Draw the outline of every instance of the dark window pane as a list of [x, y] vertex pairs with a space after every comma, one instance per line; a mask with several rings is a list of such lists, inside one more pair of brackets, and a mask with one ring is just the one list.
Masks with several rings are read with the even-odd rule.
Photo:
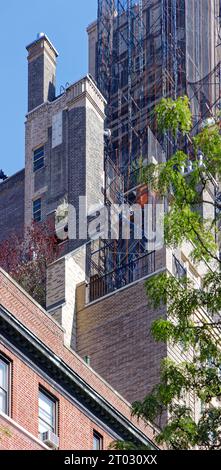
[[34, 171], [38, 170], [39, 169], [44, 167], [44, 158], [42, 158], [38, 159], [35, 163], [34, 161]]
[[33, 217], [33, 220], [36, 222], [40, 222], [41, 220], [41, 212], [39, 211], [35, 213]]
[[43, 147], [36, 149], [34, 152], [33, 158], [34, 166], [34, 171], [38, 170], [39, 169], [44, 167], [44, 147]]
[[39, 158], [43, 156], [44, 156], [44, 147], [42, 147], [40, 148], [35, 150], [34, 153], [34, 161]]
[[33, 201], [33, 220], [37, 222], [41, 221], [41, 199], [36, 199], [38, 200]]
[[40, 210], [41, 208], [41, 199], [39, 199], [34, 201], [33, 202], [33, 207], [34, 211]]
[[103, 439], [101, 435], [100, 435], [96, 432], [94, 432], [93, 435], [93, 450], [102, 450], [103, 446]]

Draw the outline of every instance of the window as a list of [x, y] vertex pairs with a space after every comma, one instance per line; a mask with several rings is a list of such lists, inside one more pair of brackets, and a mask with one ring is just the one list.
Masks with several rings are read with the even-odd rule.
[[36, 223], [37, 222], [41, 221], [41, 200], [40, 198], [33, 201], [33, 219]]
[[103, 448], [103, 438], [98, 432], [94, 431], [93, 434], [93, 450], [102, 450]]
[[41, 389], [39, 391], [39, 433], [43, 433], [49, 431], [49, 430], [56, 434], [56, 400], [49, 394]]
[[9, 414], [9, 380], [10, 366], [10, 362], [6, 359], [1, 356], [0, 357], [0, 411], [1, 411], [6, 414]]
[[34, 149], [33, 158], [33, 168], [34, 172], [38, 170], [39, 169], [44, 167], [44, 146], [43, 146], [39, 148], [35, 150]]
[[201, 400], [200, 401], [200, 414], [202, 415], [206, 410], [206, 405], [205, 401]]

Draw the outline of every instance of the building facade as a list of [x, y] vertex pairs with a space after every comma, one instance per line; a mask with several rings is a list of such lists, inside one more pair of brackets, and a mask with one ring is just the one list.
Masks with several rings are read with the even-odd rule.
[[24, 233], [24, 202], [25, 180], [25, 173], [24, 169], [6, 179], [0, 183], [0, 242], [7, 239], [15, 233], [19, 237], [23, 237]]
[[[77, 228], [79, 228], [79, 198], [85, 198], [83, 203], [86, 214], [93, 210], [95, 206], [103, 203], [104, 166], [103, 162], [104, 132], [104, 111], [105, 101], [92, 79], [88, 76], [76, 83], [67, 87], [59, 97], [50, 92], [51, 83], [55, 81], [55, 64], [57, 53], [47, 37], [42, 34], [36, 41], [27, 47], [28, 53], [29, 84], [28, 93], [29, 110], [26, 121], [25, 178], [25, 226], [29, 226], [32, 220], [44, 220], [61, 205], [72, 205], [76, 211]], [[83, 241], [68, 244], [67, 251], [72, 250]], [[37, 86], [34, 85], [37, 79]]]
[[156, 431], [153, 427], [131, 418], [130, 405], [89, 366], [76, 353], [65, 346], [63, 341], [64, 333], [62, 327], [22, 290], [5, 272], [1, 271], [0, 276], [0, 438], [0, 448], [11, 450], [21, 449], [36, 450], [53, 449], [92, 450], [107, 449], [114, 440], [128, 440], [140, 445], [144, 444], [153, 449], [157, 447], [153, 443]]
[[[219, 49], [218, 1], [214, 0], [210, 2], [145, 0], [140, 2], [125, 0], [120, 1], [98, 0], [98, 20], [89, 26], [89, 75], [69, 86], [57, 97], [55, 91], [56, 62], [57, 52], [45, 34], [41, 34], [28, 47], [28, 110], [26, 127], [24, 192], [23, 207], [24, 229], [34, 221], [39, 222], [52, 216], [66, 229], [62, 255], [47, 268], [47, 314], [35, 306], [38, 312], [38, 325], [29, 322], [30, 312], [25, 316], [23, 306], [15, 316], [28, 331], [23, 332], [26, 338], [31, 331], [37, 337], [28, 351], [22, 351], [23, 357], [30, 354], [32, 363], [34, 353], [31, 348], [37, 348], [35, 341], [42, 341], [47, 360], [37, 356], [38, 369], [28, 369], [34, 389], [36, 411], [26, 428], [35, 438], [33, 446], [38, 444], [37, 396], [45, 391], [51, 396], [53, 404], [61, 401], [61, 415], [59, 447], [74, 445], [63, 436], [64, 427], [74, 426], [78, 411], [67, 399], [73, 392], [72, 385], [64, 377], [67, 370], [59, 370], [62, 383], [62, 391], [54, 381], [53, 368], [61, 365], [60, 359], [65, 360], [83, 380], [95, 380], [102, 399], [113, 400], [106, 395], [108, 387], [97, 375], [106, 380], [130, 403], [145, 396], [159, 380], [161, 360], [167, 357], [182, 360], [182, 349], [154, 342], [150, 331], [152, 321], [161, 316], [166, 317], [166, 306], [157, 311], [150, 308], [144, 280], [161, 272], [167, 272], [177, 277], [187, 276], [199, 287], [209, 267], [206, 263], [195, 265], [190, 258], [191, 246], [187, 243], [175, 250], [155, 245], [149, 250], [144, 236], [139, 242], [132, 237], [129, 241], [100, 237], [90, 244], [87, 238], [71, 240], [70, 231], [71, 221], [67, 211], [68, 204], [76, 208], [76, 219], [79, 223], [79, 196], [84, 197], [86, 218], [104, 204], [110, 210], [114, 203], [125, 202], [130, 206], [135, 203], [141, 206], [152, 197], [139, 181], [137, 176], [139, 155], [146, 162], [164, 162], [174, 143], [166, 136], [166, 141], [160, 140], [155, 118], [151, 118], [153, 109], [162, 96], [174, 98], [188, 92], [194, 114], [194, 128], [215, 111], [220, 102]], [[94, 417], [87, 416], [86, 424], [88, 439], [77, 446], [92, 446], [93, 432], [103, 436], [106, 449], [113, 433], [102, 434], [104, 424], [102, 420], [94, 424]], [[8, 362], [15, 360], [8, 327], [3, 330], [10, 350], [1, 352]], [[3, 203], [0, 209], [2, 214], [5, 206], [11, 207], [6, 193], [10, 179], [0, 184], [0, 193]], [[73, 400], [80, 401], [85, 408], [87, 399], [78, 382]], [[10, 306], [10, 289], [7, 287], [7, 296], [2, 298], [11, 322], [14, 308]], [[199, 414], [199, 404], [190, 396], [189, 401], [197, 420]], [[20, 403], [12, 418], [26, 430], [25, 424], [19, 415]], [[115, 427], [114, 434], [121, 438], [130, 438], [123, 429]], [[126, 404], [118, 397], [117, 411], [122, 413]], [[72, 409], [73, 422], [68, 423], [65, 409]], [[211, 207], [209, 202], [201, 210], [210, 217]], [[2, 273], [4, 285], [14, 284]], [[91, 369], [82, 362], [85, 357], [90, 358]], [[130, 214], [130, 227], [134, 226], [134, 214]], [[212, 192], [205, 195], [205, 200], [212, 201]], [[24, 296], [16, 287], [16, 298]], [[43, 370], [49, 375], [53, 379], [47, 382]], [[10, 228], [10, 220], [6, 219], [6, 226]], [[4, 310], [4, 323], [8, 316]]]
[[219, 0], [203, 0], [199, 2], [192, 0], [140, 0], [124, 0], [120, 1], [98, 0], [98, 19], [88, 27], [89, 49], [89, 71], [96, 80], [99, 88], [107, 100], [107, 126], [111, 128], [112, 139], [110, 156], [126, 176], [131, 169], [131, 163], [136, 161], [142, 155], [144, 159], [147, 155], [147, 130], [149, 126], [159, 138], [154, 108], [162, 97], [176, 97], [186, 94], [190, 97], [195, 125], [209, 113], [208, 107], [212, 109], [220, 93], [218, 72], [216, 68], [219, 61], [219, 50], [220, 4]]

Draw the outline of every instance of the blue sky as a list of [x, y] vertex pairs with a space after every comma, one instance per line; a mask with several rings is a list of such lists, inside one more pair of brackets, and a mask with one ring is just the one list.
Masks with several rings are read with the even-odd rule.
[[1, 143], [0, 166], [8, 176], [24, 167], [24, 123], [27, 110], [27, 52], [25, 47], [36, 38], [37, 32], [45, 32], [53, 43], [59, 53], [57, 68], [57, 91], [67, 82], [71, 83], [78, 79], [87, 72], [87, 39], [86, 26], [96, 18], [97, 8], [97, 0], [38, 0], [34, 2], [27, 0], [8, 0], [1, 3], [0, 22], [0, 33], [1, 55], [0, 78], [1, 101], [0, 112], [0, 127]]

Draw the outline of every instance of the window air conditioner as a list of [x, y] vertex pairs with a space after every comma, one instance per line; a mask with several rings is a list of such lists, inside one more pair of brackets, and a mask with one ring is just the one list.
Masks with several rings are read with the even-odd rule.
[[59, 447], [59, 439], [57, 435], [50, 430], [47, 431], [42, 433], [41, 434], [41, 439], [47, 446], [51, 448], [56, 449]]

